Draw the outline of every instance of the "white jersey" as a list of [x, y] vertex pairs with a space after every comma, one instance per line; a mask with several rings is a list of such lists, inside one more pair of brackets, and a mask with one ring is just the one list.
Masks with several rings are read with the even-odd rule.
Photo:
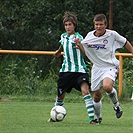
[[88, 33], [86, 37], [80, 42], [82, 43], [85, 50], [85, 52], [86, 56], [90, 59], [94, 66], [101, 67], [111, 67], [116, 66], [114, 67], [119, 67], [119, 60], [116, 59], [115, 54], [116, 49], [121, 48], [125, 45], [127, 39], [117, 33], [116, 31], [106, 29], [106, 33], [103, 36], [97, 37], [94, 35], [95, 30], [92, 31]]
[[60, 43], [62, 44], [64, 53], [64, 58], [63, 62], [62, 67], [60, 70], [60, 72], [79, 72], [86, 73], [87, 70], [86, 65], [83, 58], [82, 54], [79, 49], [74, 48], [74, 46], [76, 46], [74, 42], [74, 39], [75, 37], [81, 39], [79, 40], [83, 40], [83, 38], [77, 31], [75, 34], [68, 36], [67, 33], [63, 33], [61, 36], [61, 38]]

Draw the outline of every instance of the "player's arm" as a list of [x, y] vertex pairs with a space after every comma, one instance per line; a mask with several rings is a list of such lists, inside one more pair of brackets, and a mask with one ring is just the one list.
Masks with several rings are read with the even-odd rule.
[[85, 51], [83, 45], [82, 46], [81, 42], [79, 38], [75, 38], [74, 41], [75, 45], [76, 43], [77, 48], [79, 48], [83, 55], [84, 54], [85, 56]]
[[129, 41], [126, 41], [125, 47], [133, 54], [133, 47]]
[[58, 51], [57, 49], [54, 55], [57, 56], [61, 56], [62, 49], [62, 45], [60, 45], [58, 49]]

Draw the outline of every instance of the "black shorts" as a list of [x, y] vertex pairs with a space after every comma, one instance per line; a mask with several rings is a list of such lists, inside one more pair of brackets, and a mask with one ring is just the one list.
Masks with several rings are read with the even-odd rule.
[[87, 73], [71, 72], [60, 72], [59, 77], [57, 84], [58, 88], [58, 96], [62, 95], [64, 92], [70, 93], [72, 89], [73, 88], [74, 88], [79, 91], [81, 91], [81, 86], [80, 88], [81, 83], [85, 82], [88, 83], [89, 86], [89, 75]]

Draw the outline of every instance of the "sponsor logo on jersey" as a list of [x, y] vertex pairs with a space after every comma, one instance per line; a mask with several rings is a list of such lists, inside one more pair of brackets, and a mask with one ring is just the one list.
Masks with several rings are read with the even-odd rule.
[[106, 49], [105, 46], [105, 44], [87, 44], [87, 47], [90, 48], [95, 48], [97, 50], [102, 49]]
[[108, 45], [108, 40], [106, 39], [104, 39], [102, 44], [87, 44], [87, 47], [90, 48], [95, 48], [97, 50], [102, 49], [106, 49], [105, 45], [106, 46], [107, 43]]

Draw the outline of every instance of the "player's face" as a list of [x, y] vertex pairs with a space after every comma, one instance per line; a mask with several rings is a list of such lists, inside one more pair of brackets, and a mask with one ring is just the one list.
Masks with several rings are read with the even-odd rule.
[[95, 34], [96, 36], [100, 36], [104, 34], [106, 30], [107, 24], [106, 25], [104, 20], [102, 21], [95, 21], [94, 23], [94, 27], [96, 31]]
[[66, 31], [68, 35], [71, 35], [75, 33], [75, 27], [73, 23], [71, 22], [65, 22], [64, 25]]

